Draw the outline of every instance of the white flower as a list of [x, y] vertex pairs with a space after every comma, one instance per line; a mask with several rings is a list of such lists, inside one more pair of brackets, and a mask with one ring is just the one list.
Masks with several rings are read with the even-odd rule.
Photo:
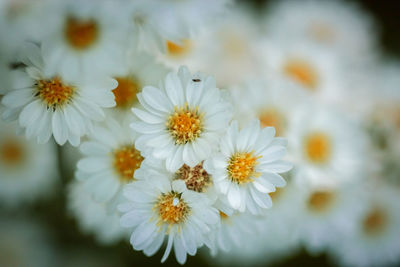
[[161, 159], [166, 159], [166, 166], [169, 171], [174, 172], [184, 164], [193, 167], [210, 156], [216, 148], [220, 138], [227, 126], [231, 117], [231, 107], [224, 99], [222, 94], [215, 84], [215, 79], [211, 77], [200, 74], [191, 75], [186, 67], [182, 67], [177, 74], [169, 73], [160, 88], [149, 86], [144, 88], [137, 96], [143, 109], [133, 108], [133, 112], [140, 119], [131, 124], [132, 128], [140, 134], [136, 142], [136, 147], [141, 150], [149, 150], [154, 157]]
[[351, 120], [334, 110], [323, 107], [306, 102], [302, 107], [299, 107], [294, 115], [288, 130], [287, 138], [291, 141], [289, 145], [289, 153], [295, 165], [294, 172], [297, 180], [302, 183], [325, 184], [333, 185], [344, 182], [353, 181], [361, 177], [365, 168], [363, 164], [368, 155], [365, 155], [366, 141], [365, 136], [357, 122]]
[[6, 124], [0, 121], [0, 197], [1, 205], [8, 206], [15, 206], [27, 202], [32, 202], [38, 198], [46, 196], [52, 193], [55, 187], [59, 181], [59, 177], [57, 169], [57, 154], [55, 144], [52, 142], [40, 146], [36, 142], [27, 140], [22, 136], [16, 136], [17, 126], [13, 123]]
[[220, 152], [214, 156], [211, 160], [207, 161], [210, 167], [210, 172], [213, 177], [217, 190], [227, 196], [229, 202], [232, 207], [242, 212], [248, 209], [252, 214], [260, 213], [266, 208], [271, 207], [272, 203], [270, 198], [267, 193], [275, 191], [275, 187], [281, 187], [286, 185], [285, 181], [278, 173], [288, 171], [292, 165], [280, 159], [284, 156], [286, 149], [286, 140], [282, 138], [274, 138], [275, 132], [274, 128], [268, 127], [260, 130], [259, 120], [254, 120], [246, 127], [239, 131], [238, 125], [237, 121], [232, 122], [226, 134], [225, 138], [221, 139], [220, 146]]
[[39, 47], [32, 44], [27, 44], [26, 46], [24, 63], [28, 66], [23, 70], [16, 69], [16, 79], [13, 83], [14, 87], [2, 99], [2, 104], [7, 107], [2, 114], [3, 118], [9, 120], [18, 120], [20, 126], [25, 129], [26, 137], [29, 138], [33, 136], [37, 137], [38, 143], [46, 143], [53, 134], [57, 143], [61, 145], [68, 141], [75, 146], [80, 143], [80, 137], [89, 132], [92, 127], [92, 121], [100, 121], [104, 119], [104, 113], [102, 108], [115, 106], [114, 96], [111, 91], [117, 86], [117, 82], [113, 79], [101, 78], [94, 78], [87, 81], [65, 79], [61, 74], [50, 69], [46, 62], [43, 61]]
[[78, 161], [77, 166], [78, 170], [76, 174], [78, 180], [83, 181], [85, 188], [95, 201], [103, 203], [112, 202], [122, 194], [122, 186], [134, 180], [135, 171], [140, 168], [144, 156], [135, 148], [135, 136], [129, 126], [130, 118], [127, 116], [119, 123], [109, 115], [102, 125], [96, 125], [92, 133], [88, 136], [87, 141], [81, 144], [80, 149], [84, 157]]
[[100, 5], [98, 1], [83, 1], [68, 0], [66, 1], [57, 1], [53, 3], [51, 11], [57, 15], [56, 19], [52, 20], [53, 28], [47, 36], [43, 38], [42, 45], [44, 58], [51, 69], [64, 73], [65, 78], [86, 77], [96, 74], [108, 74], [116, 68], [126, 55], [128, 47], [131, 43], [131, 38], [128, 34], [128, 22], [123, 20], [123, 16], [115, 14], [118, 10], [113, 2], [102, 1]]
[[157, 86], [160, 80], [164, 78], [167, 73], [167, 69], [162, 65], [157, 63], [153, 57], [143, 52], [139, 53], [135, 51], [129, 54], [124, 60], [120, 62], [118, 68], [114, 69], [111, 73], [114, 79], [118, 80], [118, 86], [113, 91], [116, 103], [116, 108], [120, 111], [126, 111], [133, 107], [138, 105], [137, 93], [141, 92], [142, 88], [145, 86]]
[[121, 225], [124, 227], [134, 227], [130, 242], [135, 250], [143, 250], [147, 257], [155, 254], [161, 246], [166, 236], [168, 236], [167, 248], [161, 261], [163, 262], [167, 259], [173, 245], [177, 261], [181, 264], [185, 263], [187, 255], [195, 255], [198, 248], [204, 243], [205, 235], [218, 223], [219, 217], [216, 209], [212, 208], [203, 196], [195, 192], [186, 189], [185, 183], [179, 180], [171, 182], [166, 178], [140, 181], [130, 184], [125, 187], [124, 196], [130, 201], [121, 205], [120, 209], [124, 214], [121, 218]]
[[305, 186], [297, 186], [297, 192], [300, 196], [296, 204], [296, 210], [297, 218], [294, 220], [297, 226], [298, 238], [310, 254], [315, 255], [320, 253], [330, 248], [343, 245], [343, 236], [351, 235], [356, 230], [355, 223], [362, 213], [365, 208], [365, 197], [359, 189], [363, 185], [358, 183], [350, 183], [345, 185], [331, 186], [320, 185], [307, 187]]
[[278, 1], [274, 3], [269, 11], [266, 15], [265, 24], [266, 30], [271, 37], [278, 40], [282, 43], [295, 43], [295, 44], [307, 42], [311, 44], [317, 45], [327, 51], [343, 56], [341, 59], [347, 62], [364, 62], [366, 58], [372, 58], [377, 44], [376, 32], [376, 28], [371, 17], [361, 8], [355, 2], [335, 1], [324, 1], [309, 0], [305, 1]]
[[[100, 203], [94, 200], [88, 192], [85, 184], [79, 181], [74, 181], [69, 184], [68, 191], [67, 206], [68, 210], [76, 219], [81, 230], [87, 234], [94, 234], [98, 242], [105, 244], [113, 244], [123, 239], [128, 240], [129, 234], [128, 230], [121, 227], [119, 222], [120, 218], [120, 214], [114, 204]], [[122, 200], [122, 195], [120, 195], [116, 202]]]
[[[399, 263], [400, 255], [400, 233], [398, 228], [400, 221], [399, 203], [400, 199], [398, 190], [383, 184], [377, 184], [366, 191], [366, 195], [365, 202], [369, 207], [356, 219], [357, 229], [351, 234], [340, 236], [340, 242], [332, 247], [332, 257], [344, 266], [394, 266]], [[356, 200], [355, 206], [360, 204], [360, 200]]]

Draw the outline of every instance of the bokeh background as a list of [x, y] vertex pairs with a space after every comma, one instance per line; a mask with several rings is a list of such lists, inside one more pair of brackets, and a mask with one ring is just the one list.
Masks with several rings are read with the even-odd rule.
[[[61, 185], [57, 186], [49, 197], [27, 206], [16, 209], [7, 209], [0, 207], [0, 216], [2, 221], [28, 221], [38, 225], [43, 233], [49, 241], [50, 251], [53, 251], [54, 266], [142, 266], [146, 265], [153, 266], [159, 266], [163, 251], [159, 251], [155, 256], [148, 258], [142, 252], [134, 251], [129, 243], [121, 242], [115, 245], [106, 246], [98, 244], [93, 236], [84, 234], [80, 230], [75, 219], [66, 210], [66, 189], [68, 184], [74, 177], [74, 170], [64, 163], [69, 160], [68, 154], [72, 147], [57, 147], [58, 165], [61, 175]], [[375, 19], [379, 31], [377, 33], [382, 52], [386, 57], [399, 59], [400, 55], [400, 1], [377, 1], [373, 0], [357, 1], [353, 0], [348, 2], [356, 2]], [[317, 256], [311, 256], [302, 249], [295, 254], [274, 263], [270, 266], [336, 266], [325, 254]], [[255, 16], [260, 15], [274, 1], [252, 0], [242, 0], [237, 3], [251, 9]], [[212, 261], [208, 261], [199, 254], [194, 257], [189, 257], [186, 264], [192, 266], [215, 266]], [[31, 246], [44, 246], [40, 237], [32, 236], [27, 242]], [[164, 266], [178, 265], [174, 258], [170, 256]], [[2, 250], [0, 254], [0, 266], [3, 257], [7, 257], [7, 251]]]

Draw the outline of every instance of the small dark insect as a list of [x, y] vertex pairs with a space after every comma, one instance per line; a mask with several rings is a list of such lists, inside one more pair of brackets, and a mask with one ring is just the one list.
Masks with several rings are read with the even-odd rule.
[[198, 79], [192, 79], [193, 82], [200, 82], [202, 80]]

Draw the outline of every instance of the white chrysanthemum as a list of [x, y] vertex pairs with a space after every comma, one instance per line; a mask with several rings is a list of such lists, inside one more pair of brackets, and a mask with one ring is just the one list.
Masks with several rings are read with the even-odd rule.
[[[339, 241], [336, 245], [332, 247], [333, 254], [332, 255], [334, 259], [344, 266], [396, 266], [400, 261], [400, 234], [399, 229], [400, 219], [399, 204], [400, 198], [399, 191], [382, 184], [372, 187], [367, 193], [366, 203], [368, 207], [361, 216], [358, 217], [356, 230], [351, 234], [341, 236]], [[360, 204], [358, 200], [356, 205]]]
[[28, 66], [24, 70], [16, 69], [16, 80], [13, 81], [13, 87], [2, 99], [2, 104], [7, 106], [2, 115], [5, 120], [18, 120], [21, 127], [25, 129], [26, 137], [29, 138], [35, 136], [39, 143], [46, 143], [52, 135], [58, 144], [62, 145], [68, 140], [74, 147], [80, 143], [80, 137], [87, 133], [91, 130], [93, 121], [100, 121], [104, 119], [104, 113], [102, 108], [111, 107], [115, 105], [114, 96], [111, 91], [117, 86], [117, 82], [113, 79], [101, 78], [94, 78], [87, 81], [66, 79], [62, 74], [55, 72], [43, 61], [39, 47], [32, 44], [27, 44], [26, 46], [24, 63]]
[[285, 172], [291, 168], [291, 164], [281, 160], [286, 151], [286, 140], [282, 138], [274, 138], [275, 132], [274, 128], [270, 127], [260, 129], [260, 125], [258, 120], [254, 120], [246, 127], [239, 131], [238, 122], [234, 120], [228, 129], [225, 138], [221, 139], [220, 146], [220, 152], [214, 155], [212, 159], [206, 161], [214, 180], [215, 186], [218, 191], [227, 196], [229, 202], [232, 207], [242, 212], [248, 209], [252, 214], [261, 213], [263, 209], [271, 207], [272, 203], [270, 198], [267, 193], [275, 191], [275, 187], [280, 187], [285, 186], [286, 182], [278, 173]]
[[216, 86], [214, 78], [200, 74], [191, 75], [187, 68], [181, 67], [178, 74], [168, 73], [164, 83], [160, 84], [160, 89], [150, 86], [143, 88], [142, 92], [137, 95], [139, 101], [144, 109], [132, 108], [133, 112], [140, 119], [131, 124], [132, 129], [140, 133], [135, 145], [141, 150], [149, 150], [154, 157], [166, 160], [166, 166], [169, 171], [174, 172], [184, 164], [193, 167], [210, 156], [215, 149], [231, 118], [231, 105], [224, 100], [224, 96]]
[[117, 69], [115, 69], [111, 72], [114, 79], [118, 80], [118, 86], [113, 91], [115, 98], [117, 110], [121, 111], [130, 110], [134, 106], [138, 106], [138, 100], [136, 95], [140, 92], [144, 86], [157, 86], [160, 80], [164, 78], [168, 71], [163, 65], [156, 63], [155, 58], [143, 52], [140, 53], [132, 52], [120, 63]]
[[364, 152], [367, 144], [365, 136], [357, 122], [350, 120], [345, 116], [331, 109], [327, 109], [320, 106], [309, 103], [305, 103], [302, 107], [297, 110], [289, 127], [287, 137], [290, 141], [289, 148], [289, 153], [295, 165], [294, 172], [298, 181], [307, 184], [310, 182], [320, 184], [320, 183], [333, 185], [338, 183], [352, 181], [361, 177], [365, 167], [363, 164], [367, 156]]
[[102, 125], [96, 125], [93, 131], [88, 137], [87, 141], [81, 144], [80, 150], [84, 156], [77, 164], [78, 171], [76, 175], [78, 180], [83, 181], [85, 187], [88, 193], [92, 196], [94, 200], [101, 203], [112, 202], [122, 194], [122, 186], [134, 180], [135, 171], [139, 169], [144, 157], [135, 147], [135, 136], [129, 126], [130, 118], [127, 116], [119, 123], [109, 115]]
[[54, 245], [51, 241], [49, 234], [44, 227], [30, 217], [24, 217], [10, 218], [10, 216], [5, 214], [0, 214], [0, 266], [21, 266], [44, 267], [54, 266], [58, 264], [56, 251], [54, 249]]
[[258, 118], [262, 127], [274, 127], [276, 132], [276, 136], [286, 136], [286, 132], [292, 117], [300, 103], [301, 103], [307, 99], [303, 92], [297, 88], [288, 86], [282, 80], [271, 78], [249, 82], [243, 86], [230, 90], [235, 109], [235, 118], [237, 118], [241, 126], [247, 124], [251, 119]]
[[162, 0], [151, 0], [147, 1], [133, 1], [126, 7], [124, 7], [125, 15], [128, 16], [128, 20], [133, 22], [132, 26], [134, 34], [138, 36], [139, 48], [147, 50], [157, 48], [162, 51], [166, 50], [168, 42], [179, 43], [188, 38], [195, 32], [198, 32], [204, 25], [208, 25], [222, 14], [223, 14], [226, 6], [229, 0], [216, 1], [210, 0], [192, 0], [188, 1]]
[[260, 56], [263, 62], [262, 68], [262, 72], [269, 76], [282, 79], [287, 82], [287, 86], [294, 86], [302, 89], [317, 101], [331, 104], [338, 103], [346, 92], [344, 91], [346, 83], [345, 64], [336, 57], [318, 47], [307, 44], [295, 43], [281, 44], [272, 39], [263, 39], [258, 42]]
[[330, 247], [342, 246], [343, 236], [351, 235], [355, 230], [355, 222], [359, 217], [365, 208], [365, 197], [359, 189], [362, 185], [355, 183], [337, 186], [316, 186], [306, 187], [299, 186], [298, 190], [301, 197], [296, 204], [298, 218], [294, 219], [297, 227], [298, 237], [300, 241], [305, 247], [309, 253], [313, 255], [321, 253]]
[[140, 181], [130, 184], [125, 187], [124, 195], [128, 200], [128, 202], [120, 206], [120, 210], [125, 213], [121, 218], [121, 225], [124, 227], [133, 227], [134, 229], [130, 241], [134, 249], [143, 251], [147, 256], [151, 256], [159, 250], [166, 236], [168, 236], [168, 240], [166, 249], [161, 261], [163, 262], [167, 259], [173, 245], [177, 261], [181, 264], [186, 262], [187, 254], [191, 255], [195, 255], [198, 247], [204, 244], [205, 235], [218, 224], [219, 218], [217, 210], [211, 207], [210, 203], [202, 195], [187, 189], [184, 182], [180, 180], [171, 182], [166, 178]]
[[44, 145], [40, 145], [33, 141], [26, 140], [23, 136], [16, 136], [17, 126], [13, 123], [6, 124], [0, 121], [0, 198], [1, 202], [0, 205], [13, 206], [26, 202], [30, 202], [38, 198], [51, 194], [57, 183], [59, 178], [57, 168], [57, 153], [56, 148], [53, 142]]
[[265, 23], [267, 34], [274, 39], [278, 39], [281, 43], [293, 43], [306, 42], [317, 45], [333, 53], [344, 56], [342, 60], [360, 62], [371, 56], [372, 52], [376, 47], [376, 28], [371, 18], [357, 4], [343, 1], [318, 1], [314, 0], [300, 1], [292, 1], [280, 1], [273, 4], [267, 13]]
[[64, 1], [57, 1], [53, 3], [51, 11], [58, 15], [52, 22], [53, 26], [52, 31], [47, 36], [43, 38], [42, 47], [44, 58], [50, 68], [63, 73], [65, 78], [78, 77], [87, 77], [93, 74], [98, 74], [103, 73], [108, 74], [116, 68], [126, 55], [128, 47], [132, 41], [127, 28], [128, 22], [123, 20], [124, 17], [118, 14], [119, 12], [114, 3], [110, 1], [104, 1], [100, 2], [91, 0], [82, 2], [73, 0], [68, 0]]
[[[120, 214], [116, 208], [115, 204], [113, 205], [98, 202], [94, 200], [88, 192], [85, 184], [78, 181], [73, 181], [69, 186], [67, 204], [68, 210], [76, 219], [82, 231], [88, 234], [94, 234], [99, 243], [106, 244], [113, 244], [123, 239], [128, 240], [129, 234], [128, 230], [120, 226]], [[117, 202], [122, 200], [122, 196], [120, 194], [119, 199], [114, 200]]]

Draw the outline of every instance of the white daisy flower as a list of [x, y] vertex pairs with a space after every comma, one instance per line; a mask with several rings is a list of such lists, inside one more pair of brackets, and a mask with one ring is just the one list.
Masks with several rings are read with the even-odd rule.
[[300, 183], [325, 184], [335, 185], [339, 183], [353, 181], [361, 177], [364, 170], [364, 160], [368, 157], [365, 154], [367, 144], [365, 136], [357, 122], [351, 120], [339, 113], [333, 110], [309, 103], [305, 103], [303, 106], [298, 108], [291, 121], [288, 131], [287, 138], [291, 141], [289, 145], [289, 154], [295, 165], [294, 171], [295, 177]]
[[16, 79], [13, 83], [14, 87], [2, 99], [2, 103], [6, 108], [2, 115], [5, 120], [18, 120], [20, 126], [25, 129], [25, 133], [27, 138], [35, 136], [39, 143], [46, 143], [52, 135], [58, 144], [62, 145], [67, 141], [76, 147], [80, 142], [80, 137], [87, 133], [91, 130], [93, 121], [100, 121], [104, 119], [104, 113], [102, 108], [111, 107], [115, 105], [114, 97], [112, 91], [117, 85], [116, 80], [104, 78], [99, 78], [88, 81], [76, 80], [70, 80], [48, 68], [47, 62], [43, 61], [39, 47], [32, 44], [27, 44], [25, 52], [26, 57], [23, 62], [28, 66], [23, 70], [16, 69]]
[[354, 2], [336, 1], [322, 1], [310, 0], [298, 2], [299, 1], [277, 1], [270, 7], [269, 11], [266, 15], [265, 23], [267, 34], [274, 39], [278, 39], [282, 43], [292, 43], [307, 42], [318, 46], [332, 53], [343, 56], [342, 60], [360, 62], [372, 56], [377, 44], [376, 34], [377, 30], [371, 17]]
[[0, 262], [1, 266], [21, 266], [44, 267], [50, 267], [58, 264], [57, 258], [58, 254], [52, 241], [49, 234], [44, 227], [32, 218], [20, 216], [12, 218], [11, 216], [5, 214], [1, 214], [0, 219]]
[[[90, 194], [89, 195], [85, 184], [79, 181], [74, 181], [69, 184], [68, 191], [67, 205], [68, 211], [76, 220], [81, 230], [86, 234], [93, 234], [98, 242], [102, 244], [113, 244], [121, 240], [128, 240], [129, 232], [127, 229], [121, 227], [119, 222], [120, 218], [120, 214], [113, 204], [112, 205], [105, 203], [100, 203], [94, 200]], [[117, 201], [123, 200], [121, 196], [120, 197]]]
[[177, 74], [169, 72], [164, 83], [160, 84], [160, 88], [149, 86], [145, 87], [137, 96], [143, 109], [133, 108], [132, 110], [139, 120], [132, 123], [131, 127], [140, 134], [135, 145], [141, 150], [149, 150], [154, 157], [166, 160], [166, 167], [170, 172], [175, 172], [184, 164], [193, 167], [210, 156], [215, 149], [231, 118], [231, 105], [225, 101], [221, 92], [216, 86], [214, 78], [200, 74], [191, 75], [186, 67], [182, 67]]
[[[332, 257], [344, 266], [396, 266], [400, 261], [400, 234], [398, 226], [400, 222], [399, 196], [399, 191], [386, 185], [381, 184], [372, 187], [366, 192], [367, 196], [366, 201], [368, 207], [357, 220], [357, 228], [352, 234], [340, 236], [340, 242], [332, 247]], [[356, 205], [361, 204], [358, 200]]]
[[274, 127], [276, 132], [276, 136], [286, 136], [287, 129], [294, 112], [301, 102], [305, 101], [306, 97], [301, 90], [295, 87], [288, 86], [281, 80], [270, 77], [270, 78], [262, 80], [255, 80], [237, 88], [234, 88], [230, 91], [235, 109], [235, 116], [238, 120], [240, 125], [244, 125], [253, 118], [258, 118], [262, 127]]
[[365, 208], [363, 201], [365, 198], [359, 188], [363, 185], [355, 183], [337, 186], [325, 186], [297, 187], [298, 193], [301, 197], [296, 204], [297, 214], [298, 217], [293, 220], [296, 222], [298, 238], [310, 254], [315, 255], [320, 253], [328, 249], [332, 246], [342, 246], [343, 236], [351, 235], [355, 230], [355, 222]]
[[160, 0], [151, 0], [149, 1], [139, 1], [131, 2], [125, 9], [126, 14], [133, 23], [132, 27], [134, 34], [138, 34], [139, 48], [147, 50], [157, 48], [162, 51], [165, 51], [169, 42], [177, 44], [190, 37], [193, 32], [198, 32], [203, 26], [208, 25], [217, 18], [224, 13], [226, 5], [231, 1], [227, 0], [218, 1], [206, 0], [192, 0], [188, 1]]
[[51, 194], [58, 182], [59, 177], [57, 169], [57, 152], [53, 141], [43, 145], [39, 145], [35, 142], [27, 140], [22, 136], [18, 136], [14, 133], [18, 130], [16, 126], [13, 122], [8, 124], [0, 121], [0, 196], [1, 204], [5, 206], [16, 206], [27, 202], [31, 202], [41, 197], [47, 196]]
[[113, 78], [118, 81], [118, 86], [113, 91], [116, 103], [116, 108], [121, 111], [129, 110], [132, 107], [138, 105], [138, 100], [136, 95], [140, 92], [144, 86], [157, 86], [160, 80], [164, 78], [168, 71], [163, 65], [156, 63], [155, 58], [143, 52], [139, 53], [133, 52], [127, 57], [126, 57], [112, 73]]
[[143, 181], [138, 181], [125, 187], [124, 195], [128, 200], [128, 202], [120, 206], [120, 210], [125, 213], [121, 218], [121, 225], [124, 227], [134, 227], [130, 242], [135, 250], [143, 250], [146, 255], [150, 256], [157, 252], [161, 246], [166, 236], [168, 236], [167, 247], [161, 261], [163, 262], [167, 259], [173, 245], [177, 261], [181, 264], [186, 263], [187, 254], [191, 255], [195, 255], [197, 250], [204, 242], [205, 236], [213, 227], [217, 225], [219, 218], [217, 210], [210, 206], [208, 201], [201, 195], [197, 193], [187, 189], [184, 182], [179, 180], [171, 182], [167, 179], [152, 179], [151, 182], [147, 180]]
[[272, 203], [270, 198], [267, 193], [275, 191], [275, 187], [281, 187], [285, 186], [286, 182], [278, 173], [285, 172], [291, 169], [291, 164], [281, 160], [286, 151], [286, 140], [282, 138], [274, 138], [275, 132], [274, 128], [270, 127], [260, 129], [260, 124], [258, 120], [254, 120], [246, 127], [239, 131], [238, 122], [234, 121], [229, 127], [225, 138], [221, 139], [220, 146], [220, 152], [207, 161], [210, 167], [210, 172], [213, 177], [216, 188], [219, 192], [227, 196], [229, 202], [232, 207], [242, 212], [248, 209], [252, 214], [260, 213], [266, 208], [271, 207]]
[[83, 181], [84, 186], [95, 201], [103, 203], [112, 202], [122, 194], [122, 186], [134, 180], [135, 171], [140, 168], [142, 162], [145, 157], [135, 148], [135, 136], [129, 127], [130, 119], [127, 115], [120, 123], [109, 116], [102, 125], [96, 125], [86, 141], [81, 144], [80, 150], [84, 156], [78, 161], [77, 166], [78, 170], [76, 174], [78, 180]]
[[343, 96], [346, 83], [345, 66], [338, 58], [318, 47], [307, 44], [297, 43], [281, 44], [275, 40], [263, 39], [258, 42], [260, 56], [262, 59], [262, 70], [269, 76], [280, 78], [287, 82], [287, 86], [293, 86], [301, 88], [318, 102], [333, 104], [341, 100]]
[[100, 5], [97, 1], [83, 1], [68, 0], [54, 2], [52, 6], [52, 12], [57, 13], [57, 18], [52, 21], [53, 27], [52, 31], [42, 40], [42, 49], [44, 58], [50, 68], [63, 73], [65, 78], [83, 77], [87, 77], [93, 74], [109, 73], [116, 69], [126, 55], [128, 46], [131, 42], [127, 27], [127, 22], [123, 20], [125, 18], [117, 13], [119, 10], [115, 7], [115, 3], [108, 1], [102, 1]]

